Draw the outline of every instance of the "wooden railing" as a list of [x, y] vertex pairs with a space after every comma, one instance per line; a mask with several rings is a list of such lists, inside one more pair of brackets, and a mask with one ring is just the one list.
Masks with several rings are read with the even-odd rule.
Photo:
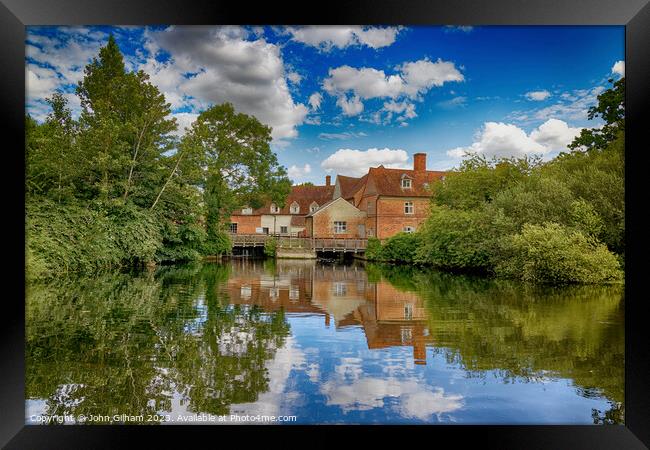
[[253, 247], [264, 246], [266, 241], [270, 239], [277, 239], [277, 248], [304, 248], [316, 251], [332, 251], [336, 252], [343, 251], [357, 252], [366, 250], [367, 244], [367, 239], [341, 238], [308, 238], [288, 236], [278, 236], [254, 234], [230, 234], [232, 245], [240, 247]]
[[233, 246], [249, 247], [253, 247], [264, 246], [268, 236], [264, 235], [260, 235], [252, 234], [254, 235], [246, 234], [230, 234], [231, 241]]
[[366, 249], [367, 243], [367, 239], [351, 239], [329, 238], [314, 238], [313, 241], [312, 248], [317, 251], [362, 251]]

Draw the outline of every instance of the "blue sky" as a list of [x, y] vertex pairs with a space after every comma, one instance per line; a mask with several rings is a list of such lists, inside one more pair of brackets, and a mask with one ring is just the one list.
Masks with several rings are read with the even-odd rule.
[[361, 175], [371, 166], [412, 167], [412, 154], [426, 151], [428, 169], [445, 170], [457, 166], [467, 152], [496, 156], [518, 156], [538, 154], [548, 160], [562, 150], [582, 128], [600, 125], [587, 119], [587, 109], [595, 103], [597, 95], [609, 86], [608, 79], [624, 75], [624, 27], [615, 26], [560, 26], [398, 27], [394, 26], [242, 27], [28, 27], [26, 43], [26, 87], [27, 111], [39, 121], [49, 112], [44, 99], [58, 89], [66, 95], [75, 114], [81, 109], [73, 90], [86, 65], [113, 33], [130, 70], [144, 70], [165, 95], [179, 124], [179, 136], [199, 113], [214, 103], [232, 102], [239, 111], [251, 114], [273, 128], [273, 149], [295, 183], [309, 181], [322, 185], [325, 174]]

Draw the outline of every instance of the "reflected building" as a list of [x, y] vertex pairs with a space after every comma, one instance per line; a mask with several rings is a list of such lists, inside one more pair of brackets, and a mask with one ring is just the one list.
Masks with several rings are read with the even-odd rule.
[[426, 345], [433, 342], [428, 329], [426, 312], [421, 298], [414, 292], [401, 291], [386, 281], [370, 282], [363, 267], [352, 265], [322, 264], [313, 260], [279, 260], [272, 266], [266, 269], [260, 264], [244, 259], [232, 261], [233, 271], [225, 287], [231, 304], [257, 305], [269, 312], [282, 309], [287, 313], [322, 315], [325, 327], [363, 327], [369, 349], [379, 349], [388, 347], [403, 346], [413, 347], [413, 356], [415, 364], [426, 364]]
[[376, 349], [395, 346], [409, 346], [413, 347], [414, 363], [419, 364], [426, 364], [426, 344], [431, 343], [432, 339], [429, 335], [426, 312], [422, 300], [416, 293], [401, 291], [386, 281], [381, 281], [373, 284], [368, 296], [369, 301], [361, 308], [356, 311], [356, 319], [363, 325], [369, 349]]

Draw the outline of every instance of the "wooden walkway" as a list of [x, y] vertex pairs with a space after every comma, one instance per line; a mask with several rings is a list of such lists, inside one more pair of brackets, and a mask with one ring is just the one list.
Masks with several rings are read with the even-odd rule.
[[367, 244], [367, 239], [350, 239], [328, 238], [305, 238], [265, 235], [231, 234], [232, 247], [263, 247], [268, 240], [272, 239], [276, 239], [278, 248], [290, 249], [295, 248], [310, 249], [314, 251], [329, 252], [365, 252]]

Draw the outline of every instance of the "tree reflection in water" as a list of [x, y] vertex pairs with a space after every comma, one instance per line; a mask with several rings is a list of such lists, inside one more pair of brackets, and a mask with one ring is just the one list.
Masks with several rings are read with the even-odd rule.
[[[609, 410], [592, 410], [593, 423], [624, 423], [624, 313], [623, 288], [616, 286], [574, 286], [555, 288], [441, 273], [398, 266], [321, 264], [313, 262], [236, 261], [228, 263], [162, 268], [154, 273], [114, 274], [28, 286], [26, 305], [26, 398], [41, 402], [37, 412], [46, 415], [145, 415], [176, 410], [217, 415], [228, 414], [233, 405], [252, 404], [269, 389], [269, 365], [291, 333], [288, 319], [323, 317], [319, 326], [325, 329], [362, 328], [369, 351], [411, 346], [414, 363], [425, 368], [431, 358], [443, 358], [450, 364], [461, 368], [468, 379], [492, 376], [504, 383], [537, 383], [558, 378], [570, 380], [579, 397], [607, 398]], [[333, 386], [332, 379], [320, 382], [337, 392], [346, 386]]]
[[146, 415], [171, 410], [173, 393], [177, 391], [190, 412], [227, 413], [231, 403], [253, 401], [268, 388], [264, 363], [271, 359], [290, 331], [282, 311], [265, 313], [258, 307], [229, 306], [227, 297], [219, 295], [218, 285], [228, 279], [228, 266], [206, 265], [164, 270], [156, 276], [148, 275], [109, 274], [92, 279], [72, 280], [58, 284], [30, 286], [27, 297], [26, 320], [26, 397], [46, 400], [45, 415]]

